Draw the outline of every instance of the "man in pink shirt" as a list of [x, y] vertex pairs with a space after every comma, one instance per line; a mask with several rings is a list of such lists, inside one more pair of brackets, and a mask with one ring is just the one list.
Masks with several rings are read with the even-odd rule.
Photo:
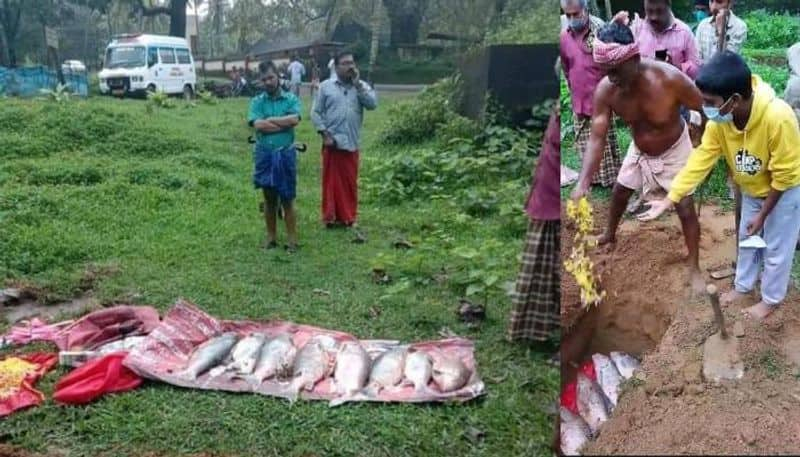
[[[693, 80], [695, 79], [701, 66], [701, 62], [695, 39], [691, 29], [688, 25], [675, 17], [671, 9], [671, 0], [644, 0], [644, 7], [646, 16], [644, 20], [637, 16], [630, 25], [642, 57], [664, 61], [673, 65], [678, 68]], [[627, 11], [616, 15], [615, 20], [623, 19], [628, 15]]]
[[[592, 20], [587, 8], [586, 0], [561, 0], [561, 6], [567, 19], [567, 28], [560, 34], [560, 59], [571, 95], [575, 136], [575, 147], [582, 161], [585, 153], [591, 128], [592, 102], [593, 96], [599, 82], [607, 74], [593, 61], [592, 48], [597, 31], [603, 24]], [[592, 179], [592, 184], [598, 184], [604, 187], [610, 187], [614, 184], [622, 162], [620, 156], [615, 127], [611, 125], [608, 132], [606, 146], [598, 173]]]

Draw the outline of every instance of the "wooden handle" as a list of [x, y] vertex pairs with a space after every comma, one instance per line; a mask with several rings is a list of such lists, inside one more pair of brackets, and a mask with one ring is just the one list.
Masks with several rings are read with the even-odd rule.
[[712, 306], [717, 324], [719, 329], [720, 334], [723, 339], [727, 338], [727, 333], [725, 329], [724, 321], [724, 317], [721, 310], [718, 291], [715, 285], [711, 284], [707, 286], [707, 292], [709, 296]]

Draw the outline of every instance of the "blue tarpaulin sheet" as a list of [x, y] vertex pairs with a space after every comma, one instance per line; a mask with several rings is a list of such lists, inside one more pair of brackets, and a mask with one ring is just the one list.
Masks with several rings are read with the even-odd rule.
[[[42, 89], [53, 89], [60, 83], [56, 71], [43, 66], [39, 67], [9, 68], [0, 67], [0, 95], [29, 97], [39, 95]], [[64, 72], [65, 84], [71, 93], [84, 97], [88, 96], [88, 78], [86, 73], [76, 73]]]

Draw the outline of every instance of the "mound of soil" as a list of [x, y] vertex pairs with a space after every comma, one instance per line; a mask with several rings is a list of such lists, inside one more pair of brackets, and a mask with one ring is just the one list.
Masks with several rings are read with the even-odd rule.
[[[690, 301], [685, 261], [686, 249], [678, 220], [674, 215], [667, 221], [645, 224], [629, 221], [621, 225], [616, 246], [611, 252], [595, 254], [603, 288], [607, 291], [607, 299], [596, 308], [592, 335], [584, 358], [596, 352], [619, 350], [643, 357], [642, 374], [624, 386], [620, 401], [610, 420], [603, 425], [598, 438], [583, 449], [583, 455], [634, 454], [757, 454], [800, 453], [800, 386], [797, 375], [800, 364], [800, 296], [792, 292], [786, 303], [762, 324], [741, 317], [740, 309], [753, 303], [745, 303], [724, 309], [727, 327], [730, 333], [736, 321], [742, 322], [745, 334], [739, 341], [739, 352], [745, 363], [744, 379], [716, 385], [702, 378], [703, 343], [716, 330], [709, 301]], [[701, 214], [701, 269], [728, 264], [735, 258], [732, 216], [706, 207]], [[731, 289], [732, 279], [714, 281], [707, 276], [722, 292]]]

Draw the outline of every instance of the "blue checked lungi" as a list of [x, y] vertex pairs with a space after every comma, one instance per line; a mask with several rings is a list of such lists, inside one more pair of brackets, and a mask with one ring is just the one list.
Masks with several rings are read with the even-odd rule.
[[263, 145], [257, 144], [254, 151], [254, 166], [253, 183], [255, 188], [268, 189], [276, 191], [281, 200], [287, 202], [294, 200], [296, 193], [297, 170], [296, 166], [297, 154], [294, 146], [273, 149]]

